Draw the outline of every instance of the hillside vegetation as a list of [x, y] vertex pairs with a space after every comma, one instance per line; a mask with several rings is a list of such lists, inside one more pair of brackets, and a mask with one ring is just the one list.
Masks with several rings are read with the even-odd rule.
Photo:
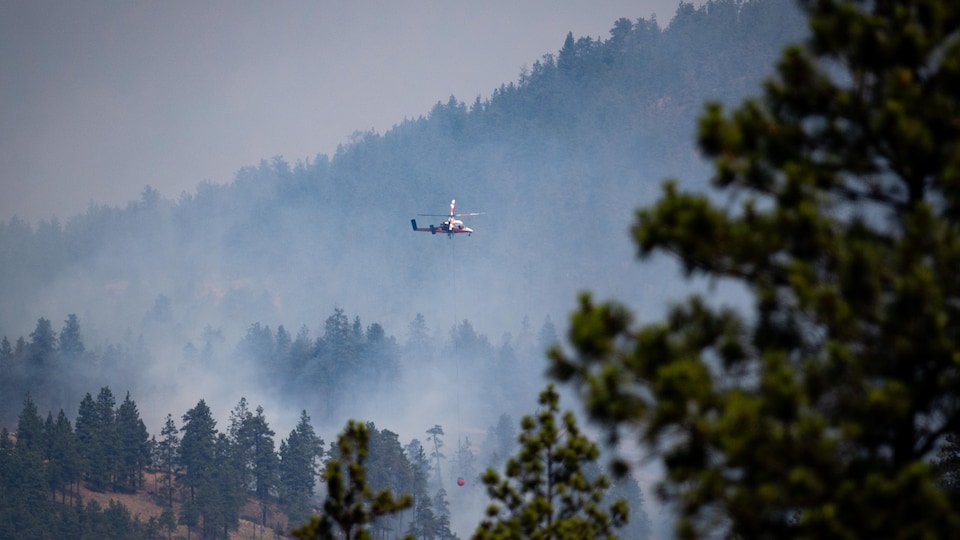
[[[84, 214], [31, 225], [15, 218], [1, 223], [0, 332], [12, 340], [29, 332], [38, 318], [75, 312], [87, 322], [88, 342], [116, 341], [124, 332], [149, 333], [143, 320], [159, 300], [168, 302], [179, 348], [207, 325], [237, 337], [250, 323], [312, 325], [335, 304], [397, 333], [418, 312], [447, 329], [453, 303], [482, 331], [499, 333], [517, 325], [523, 316], [562, 318], [570, 307], [570, 293], [588, 285], [612, 292], [635, 288], [638, 276], [625, 272], [630, 251], [626, 230], [634, 205], [649, 199], [665, 176], [704, 169], [694, 151], [695, 118], [705, 100], [735, 101], [756, 89], [783, 43], [801, 38], [803, 23], [790, 0], [724, 1], [681, 5], [667, 28], [645, 19], [615, 21], [608, 40], [568, 35], [557, 53], [546, 54], [484, 100], [444, 99], [422, 117], [404, 120], [384, 134], [359, 132], [334, 155], [290, 163], [277, 156], [240, 169], [231, 185], [203, 183], [174, 201], [161, 198], [150, 186], [124, 208], [93, 206]], [[456, 244], [409, 232], [409, 219], [420, 213], [445, 213], [452, 198], [464, 212], [487, 211], [471, 222], [478, 233]], [[449, 283], [454, 275], [471, 284], [454, 290]]]
[[[577, 290], [588, 288], [638, 306], [641, 316], [662, 312], [664, 300], [679, 286], [676, 267], [654, 264], [643, 275], [632, 268], [627, 230], [634, 206], [651, 200], [665, 175], [706, 178], [706, 167], [694, 149], [695, 120], [705, 99], [733, 103], [755, 90], [785, 43], [803, 38], [803, 22], [791, 0], [718, 0], [701, 5], [681, 4], [668, 26], [644, 18], [615, 20], [608, 39], [557, 35], [562, 47], [521, 69], [517, 81], [502, 84], [488, 99], [443, 99], [421, 117], [404, 120], [385, 133], [359, 132], [333, 155], [290, 163], [279, 156], [240, 169], [230, 185], [198, 184], [196, 191], [168, 201], [150, 186], [124, 208], [92, 206], [85, 214], [31, 224], [15, 218], [0, 224], [0, 423], [13, 432], [23, 415], [24, 396], [40, 411], [65, 411], [81, 429], [77, 406], [95, 387], [128, 390], [139, 397], [145, 430], [159, 435], [165, 416], [206, 402], [222, 413], [244, 396], [279, 413], [278, 432], [288, 432], [301, 410], [326, 432], [350, 417], [364, 417], [403, 433], [421, 434], [433, 425], [457, 426], [458, 450], [479, 455], [499, 419], [528, 410], [542, 381], [544, 351], [558, 340], [554, 321], [564, 320]], [[466, 239], [412, 233], [408, 221], [419, 213], [444, 213], [453, 198], [463, 212], [487, 212], [470, 220], [477, 233]], [[69, 496], [80, 489], [114, 490], [87, 472], [72, 478], [74, 489], [55, 482], [36, 495], [66, 520]], [[477, 448], [461, 447], [460, 432], [477, 434]], [[232, 531], [237, 525], [233, 514], [219, 522]], [[4, 437], [6, 453], [22, 441]], [[269, 489], [259, 501], [280, 500]], [[156, 463], [152, 451], [142, 464]], [[706, 182], [687, 186], [706, 191]]]

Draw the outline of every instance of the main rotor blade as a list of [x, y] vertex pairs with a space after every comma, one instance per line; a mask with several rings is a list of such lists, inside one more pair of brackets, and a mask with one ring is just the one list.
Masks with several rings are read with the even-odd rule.
[[[485, 215], [485, 212], [478, 212], [474, 213], [464, 213], [454, 214], [454, 217], [467, 216], [472, 216]], [[450, 217], [450, 214], [431, 214], [419, 213], [418, 216], [446, 217]]]

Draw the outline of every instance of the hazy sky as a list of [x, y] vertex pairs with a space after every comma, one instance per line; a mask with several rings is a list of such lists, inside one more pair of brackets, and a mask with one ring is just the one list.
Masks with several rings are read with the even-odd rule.
[[516, 81], [521, 68], [560, 48], [566, 33], [606, 39], [616, 19], [656, 16], [662, 27], [668, 25], [680, 0], [561, 0], [263, 1], [222, 0], [201, 2], [73, 1], [0, 1], [0, 221], [16, 215], [31, 222], [56, 216], [62, 221], [86, 210], [91, 203], [120, 205], [137, 198], [148, 183], [169, 199], [194, 190], [200, 181], [230, 182], [239, 168], [279, 154], [292, 162], [334, 152], [355, 130], [385, 132], [403, 120], [427, 114], [433, 105], [454, 95], [469, 105], [479, 95], [484, 100], [502, 83]]

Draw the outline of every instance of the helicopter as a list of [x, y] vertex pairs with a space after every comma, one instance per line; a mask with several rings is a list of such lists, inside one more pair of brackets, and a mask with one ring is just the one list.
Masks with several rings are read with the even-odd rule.
[[411, 219], [412, 228], [416, 232], [429, 232], [432, 234], [442, 233], [447, 234], [448, 238], [453, 238], [453, 234], [458, 234], [465, 233], [472, 236], [473, 229], [466, 227], [460, 219], [455, 219], [458, 217], [483, 215], [483, 212], [475, 213], [455, 213], [455, 200], [451, 200], [450, 207], [450, 211], [448, 215], [432, 214], [417, 214], [423, 216], [446, 217], [447, 219], [437, 226], [432, 224], [428, 227], [418, 227], [415, 219]]

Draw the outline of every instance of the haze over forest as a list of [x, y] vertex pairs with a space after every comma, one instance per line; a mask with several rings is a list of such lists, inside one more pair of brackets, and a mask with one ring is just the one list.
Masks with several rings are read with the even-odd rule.
[[[361, 418], [398, 433], [404, 444], [437, 424], [445, 427], [449, 441], [468, 436], [479, 446], [504, 413], [516, 420], [535, 409], [537, 392], [544, 387], [545, 348], [561, 340], [578, 291], [590, 289], [600, 298], [615, 296], [633, 307], [641, 318], [652, 318], [689, 289], [676, 266], [658, 259], [638, 266], [627, 232], [635, 209], [654, 200], [665, 177], [676, 176], [684, 185], [706, 189], [709, 171], [694, 149], [696, 119], [707, 99], [732, 104], [756, 93], [784, 44], [802, 39], [805, 25], [791, 0], [720, 1], [680, 5], [672, 18], [649, 19], [625, 12], [602, 40], [558, 30], [556, 46], [482, 100], [452, 96], [383, 133], [359, 131], [333, 154], [289, 161], [280, 155], [240, 169], [230, 184], [203, 183], [173, 200], [149, 185], [126, 206], [92, 205], [85, 213], [31, 223], [15, 218], [0, 222], [0, 393], [0, 424], [13, 430], [27, 392], [42, 413], [62, 409], [73, 419], [83, 396], [108, 385], [116, 395], [133, 394], [149, 432], [158, 434], [168, 413], [177, 418], [203, 398], [222, 425], [239, 398], [263, 407], [274, 431], [286, 435], [305, 409], [328, 442], [349, 418]], [[477, 232], [452, 239], [410, 231], [411, 217], [424, 225], [444, 219], [416, 215], [445, 213], [454, 198], [459, 212], [486, 212], [464, 220]], [[62, 336], [78, 330], [82, 347], [60, 351], [55, 339], [44, 345], [37, 336]], [[469, 520], [456, 532], [469, 535]]]
[[677, 7], [678, 0], [528, 1], [491, 0], [482, 4], [441, 0], [338, 2], [294, 0], [267, 6], [250, 0], [208, 0], [202, 3], [74, 2], [56, 0], [45, 2], [7, 2], [0, 4], [0, 119], [5, 135], [0, 144], [0, 175], [6, 178], [0, 205], [0, 220], [16, 216], [34, 223], [41, 218], [65, 218], [84, 211], [90, 203], [117, 205], [136, 198], [144, 185], [150, 184], [166, 198], [193, 191], [200, 180], [228, 184], [241, 166], [257, 163], [261, 157], [284, 155], [289, 162], [335, 152], [356, 130], [384, 132], [406, 118], [415, 118], [452, 93], [467, 102], [514, 78], [571, 29], [576, 36], [606, 37], [612, 21], [625, 14], [668, 22]]

